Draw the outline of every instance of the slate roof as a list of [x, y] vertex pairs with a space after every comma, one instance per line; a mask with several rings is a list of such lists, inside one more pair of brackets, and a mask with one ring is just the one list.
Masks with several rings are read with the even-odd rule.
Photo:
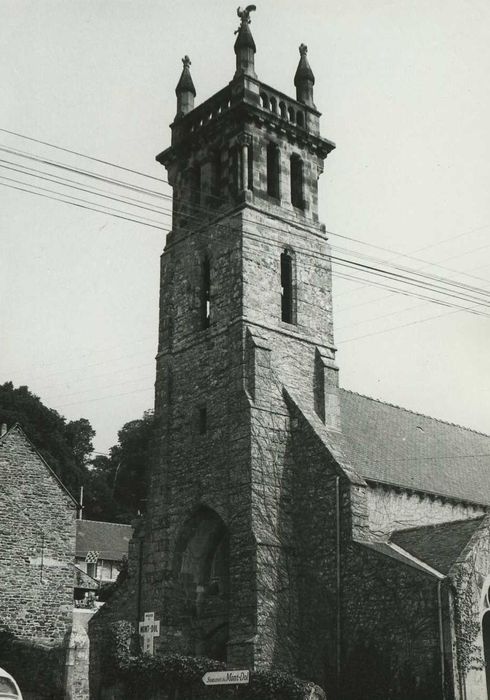
[[451, 566], [455, 562], [474, 533], [482, 523], [483, 517], [473, 519], [449, 522], [434, 525], [417, 527], [394, 532], [391, 536], [391, 541], [422, 561], [436, 569], [442, 573], [447, 574]]
[[78, 567], [73, 564], [74, 572], [74, 588], [80, 588], [90, 590], [98, 590], [100, 586], [99, 582]]
[[429, 417], [340, 388], [342, 433], [344, 440], [344, 456], [354, 470], [367, 480], [408, 488], [484, 505], [490, 505], [490, 436], [466, 428]]
[[98, 551], [100, 559], [119, 561], [128, 553], [128, 545], [133, 533], [133, 529], [131, 525], [119, 524], [106, 522], [85, 520], [76, 520], [76, 557], [85, 557], [88, 551]]

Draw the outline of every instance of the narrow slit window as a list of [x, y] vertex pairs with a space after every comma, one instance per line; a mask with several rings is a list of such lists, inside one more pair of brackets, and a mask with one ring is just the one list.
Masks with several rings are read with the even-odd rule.
[[206, 406], [198, 406], [198, 430], [201, 435], [207, 433], [207, 411]]
[[191, 178], [190, 186], [191, 190], [190, 195], [191, 201], [194, 206], [199, 206], [201, 202], [201, 167], [198, 165], [193, 165], [191, 172]]
[[285, 250], [281, 255], [281, 321], [292, 324], [293, 322], [293, 260], [291, 255]]
[[221, 180], [222, 176], [221, 157], [221, 153], [217, 152], [214, 157], [213, 172], [212, 204], [215, 207], [219, 206], [220, 202], [221, 190]]
[[210, 288], [211, 284], [210, 277], [210, 265], [209, 258], [205, 256], [202, 266], [202, 276], [201, 299], [201, 327], [204, 329], [209, 327], [210, 323], [210, 313], [211, 309], [210, 300]]
[[248, 189], [253, 192], [253, 170], [254, 166], [253, 157], [253, 147], [251, 144], [247, 146], [248, 150]]
[[269, 143], [267, 147], [267, 194], [272, 197], [279, 198], [279, 150], [275, 144]]
[[303, 163], [300, 157], [296, 155], [292, 155], [290, 162], [290, 173], [291, 195], [291, 202], [295, 207], [303, 209], [304, 208], [303, 185]]

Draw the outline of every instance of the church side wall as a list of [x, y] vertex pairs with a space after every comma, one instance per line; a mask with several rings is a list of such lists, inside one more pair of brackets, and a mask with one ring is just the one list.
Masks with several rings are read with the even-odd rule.
[[337, 607], [339, 592], [337, 581], [340, 563], [338, 545], [350, 537], [350, 516], [347, 510], [349, 504], [345, 497], [350, 487], [323, 444], [302, 414], [290, 404], [292, 432], [293, 480], [294, 503], [293, 516], [297, 574], [298, 602], [298, 672], [300, 676], [313, 680], [324, 688], [328, 697], [337, 697]]
[[417, 493], [375, 485], [370, 485], [367, 494], [370, 530], [378, 537], [384, 538], [394, 530], [477, 517], [486, 512], [482, 507], [469, 504], [453, 502], [439, 497], [432, 497], [427, 494]]
[[[359, 700], [363, 698], [388, 697], [398, 700], [437, 700], [443, 697], [439, 636], [438, 599], [436, 579], [388, 556], [370, 550], [364, 545], [349, 543], [344, 551], [342, 576], [341, 657], [342, 699], [347, 700]], [[445, 659], [445, 674], [450, 688], [449, 659]]]
[[450, 571], [450, 578], [454, 588], [454, 626], [455, 644], [458, 656], [458, 669], [467, 700], [487, 700], [488, 694], [485, 668], [490, 662], [490, 645], [487, 637], [487, 649], [484, 644], [482, 630], [483, 617], [486, 615], [487, 636], [490, 611], [490, 524], [487, 518], [477, 531]]

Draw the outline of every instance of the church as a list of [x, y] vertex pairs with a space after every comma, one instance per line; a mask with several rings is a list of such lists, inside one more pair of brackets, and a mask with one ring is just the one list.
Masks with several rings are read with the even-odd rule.
[[157, 156], [173, 188], [173, 226], [161, 258], [159, 342], [156, 364], [155, 433], [147, 512], [131, 543], [129, 572], [112, 598], [91, 622], [92, 647], [104, 626], [115, 620], [128, 621], [135, 631], [144, 619], [155, 621], [155, 634], [146, 650], [156, 656], [171, 652], [223, 661], [232, 669], [279, 669], [316, 683], [334, 700], [484, 700], [489, 697], [490, 669], [490, 436], [341, 389], [335, 356], [330, 251], [325, 227], [318, 219], [318, 181], [335, 144], [320, 134], [320, 114], [314, 100], [314, 78], [305, 44], [300, 45], [294, 99], [261, 81], [254, 70], [255, 48], [249, 7], [239, 11], [240, 23], [235, 41], [236, 69], [230, 83], [198, 106], [187, 55], [176, 90], [177, 106], [170, 146]]

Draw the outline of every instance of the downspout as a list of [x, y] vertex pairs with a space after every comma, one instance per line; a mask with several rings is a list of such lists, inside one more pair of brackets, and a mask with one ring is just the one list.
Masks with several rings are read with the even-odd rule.
[[446, 700], [445, 666], [444, 647], [443, 613], [442, 612], [442, 580], [438, 580], [437, 585], [438, 612], [439, 628], [439, 641], [440, 653], [441, 675], [441, 681], [442, 699]]
[[138, 560], [138, 577], [137, 600], [137, 612], [136, 627], [137, 633], [139, 630], [139, 623], [141, 619], [141, 609], [142, 587], [142, 576], [143, 554], [143, 538], [141, 537], [139, 541]]
[[340, 558], [341, 550], [340, 508], [340, 477], [336, 476], [335, 492], [336, 494], [336, 605], [337, 609], [336, 614], [336, 662], [337, 684], [338, 693], [340, 691], [341, 669], [341, 583], [341, 562]]
[[45, 541], [45, 536], [44, 531], [41, 531], [41, 555], [40, 576], [40, 581], [43, 582], [44, 557]]
[[466, 700], [466, 688], [465, 679], [460, 667], [458, 651], [458, 643], [456, 631], [455, 612], [455, 603], [453, 589], [449, 586], [447, 590], [448, 597], [449, 615], [451, 639], [452, 659], [453, 677], [453, 681], [455, 692], [455, 696], [456, 700]]

